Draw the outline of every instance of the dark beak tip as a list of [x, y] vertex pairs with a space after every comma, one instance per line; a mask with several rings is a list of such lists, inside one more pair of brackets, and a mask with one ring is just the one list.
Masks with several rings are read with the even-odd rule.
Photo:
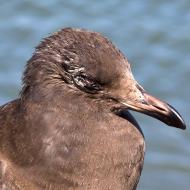
[[172, 127], [173, 127], [184, 130], [186, 129], [186, 124], [185, 123], [182, 123], [178, 124], [168, 124]]
[[182, 119], [181, 123], [180, 128], [184, 130], [186, 129], [186, 124], [184, 120]]
[[170, 119], [171, 122], [168, 121], [168, 122], [161, 120], [163, 122], [169, 126], [180, 129], [185, 130], [186, 129], [186, 125], [183, 119], [181, 118], [177, 118], [177, 120], [175, 120], [175, 119], [171, 121]]
[[186, 125], [184, 121], [182, 123], [177, 126], [177, 128], [179, 128], [183, 130], [187, 129], [186, 128]]
[[180, 129], [185, 130], [186, 129], [186, 125], [185, 125]]
[[170, 112], [169, 110], [169, 115], [172, 122], [171, 125], [177, 128], [184, 130], [186, 129], [186, 125], [184, 120], [180, 114], [179, 114], [175, 108], [168, 104], [167, 104], [169, 108]]
[[183, 119], [180, 117], [181, 118], [177, 118], [177, 120], [168, 125], [181, 129], [184, 130], [186, 129], [186, 125]]

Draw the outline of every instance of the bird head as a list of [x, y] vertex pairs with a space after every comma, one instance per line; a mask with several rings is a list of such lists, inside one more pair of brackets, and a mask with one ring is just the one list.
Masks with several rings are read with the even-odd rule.
[[47, 88], [50, 86], [57, 86], [57, 88], [63, 88], [68, 87], [74, 91], [82, 93], [93, 99], [102, 100], [111, 102], [111, 111], [116, 114], [122, 110], [131, 110], [143, 113], [158, 119], [168, 125], [179, 128], [184, 129], [186, 128], [184, 121], [178, 112], [170, 105], [150, 95], [137, 83], [132, 74], [130, 65], [127, 59], [109, 40], [99, 33], [87, 31], [88, 30], [66, 28], [43, 40], [40, 45], [36, 48], [36, 52], [28, 62], [24, 75], [23, 81], [24, 85], [21, 95], [26, 96], [28, 91], [34, 91], [39, 92], [37, 87], [41, 84], [44, 84], [43, 89]]

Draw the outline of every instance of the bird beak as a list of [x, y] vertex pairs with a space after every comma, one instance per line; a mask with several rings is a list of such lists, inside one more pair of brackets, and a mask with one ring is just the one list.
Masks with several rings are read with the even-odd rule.
[[143, 100], [140, 100], [138, 103], [138, 100], [126, 102], [127, 103], [122, 103], [129, 109], [139, 112], [143, 113], [152, 117], [156, 118], [161, 121], [170, 126], [171, 126], [182, 129], [186, 129], [186, 127], [185, 123], [183, 119], [180, 115], [173, 107], [166, 103], [152, 96], [147, 93], [139, 86], [139, 88], [142, 94], [143, 98]]

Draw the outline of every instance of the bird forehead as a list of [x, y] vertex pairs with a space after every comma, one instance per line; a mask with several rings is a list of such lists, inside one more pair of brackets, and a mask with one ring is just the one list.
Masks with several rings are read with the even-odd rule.
[[90, 51], [95, 51], [94, 54], [98, 52], [102, 52], [102, 54], [105, 54], [106, 52], [112, 54], [117, 54], [121, 56], [122, 56], [120, 51], [113, 45], [111, 41], [101, 34], [99, 33], [81, 29], [65, 29], [59, 34], [57, 35], [61, 35], [63, 39], [63, 40], [68, 47], [68, 48], [72, 49], [76, 51], [83, 51], [81, 50]]

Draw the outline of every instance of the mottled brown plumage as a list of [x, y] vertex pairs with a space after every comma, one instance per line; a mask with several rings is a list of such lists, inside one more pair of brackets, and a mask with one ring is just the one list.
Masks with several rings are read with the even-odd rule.
[[45, 189], [50, 190], [135, 190], [138, 182], [143, 165], [145, 147], [143, 135], [139, 126], [127, 109], [130, 109], [146, 113], [170, 125], [180, 128], [185, 128], [183, 121], [178, 113], [168, 105], [149, 95], [138, 84], [133, 77], [127, 60], [119, 50], [107, 39], [100, 34], [84, 30], [67, 28], [62, 30], [43, 40], [28, 63], [23, 78], [23, 86], [20, 98], [0, 107], [0, 189], [17, 190], [40, 190]]

